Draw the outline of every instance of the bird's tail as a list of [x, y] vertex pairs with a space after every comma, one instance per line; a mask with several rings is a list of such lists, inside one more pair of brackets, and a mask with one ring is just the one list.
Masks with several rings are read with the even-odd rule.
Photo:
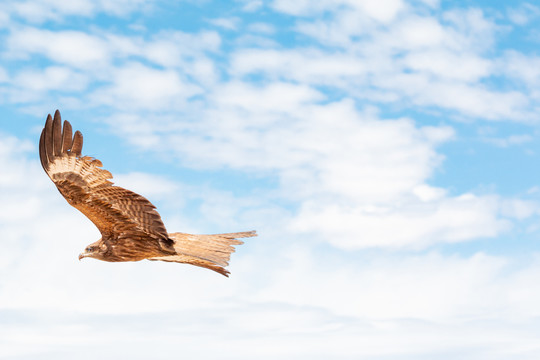
[[229, 271], [225, 268], [228, 264], [230, 258], [230, 254], [235, 251], [233, 246], [243, 244], [243, 241], [237, 239], [257, 236], [256, 231], [249, 231], [247, 232], [231, 233], [207, 235], [196, 235], [184, 233], [169, 233], [168, 235], [174, 242], [173, 246], [177, 254], [153, 258], [150, 260], [157, 260], [173, 262], [185, 263], [210, 269], [228, 277]]

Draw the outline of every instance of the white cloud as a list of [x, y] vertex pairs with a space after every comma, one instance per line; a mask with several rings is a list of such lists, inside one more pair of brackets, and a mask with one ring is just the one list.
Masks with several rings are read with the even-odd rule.
[[237, 30], [238, 27], [241, 20], [239, 18], [233, 17], [231, 18], [219, 18], [209, 19], [208, 22], [216, 26], [229, 30]]
[[[343, 14], [335, 4], [323, 2], [316, 6], [336, 12], [336, 18], [327, 24], [354, 46], [329, 53], [323, 49], [267, 50], [241, 49], [232, 56], [232, 80], [220, 83], [219, 64], [205, 53], [220, 51], [221, 37], [213, 32], [196, 33], [162, 32], [147, 39], [102, 33], [92, 35], [71, 31], [54, 32], [26, 28], [12, 32], [8, 42], [17, 57], [38, 53], [67, 66], [50, 66], [43, 82], [34, 74], [20, 75], [20, 83], [29, 88], [64, 88], [65, 79], [78, 74], [98, 74], [100, 83], [88, 98], [88, 106], [105, 106], [118, 110], [110, 125], [138, 146], [171, 154], [188, 166], [199, 168], [222, 167], [275, 175], [279, 182], [279, 197], [293, 199], [299, 212], [291, 217], [291, 229], [300, 232], [318, 231], [321, 238], [339, 248], [390, 247], [423, 248], [439, 242], [455, 242], [497, 236], [510, 227], [509, 222], [500, 217], [501, 202], [489, 196], [450, 195], [446, 190], [430, 186], [428, 181], [443, 159], [435, 148], [454, 135], [450, 127], [419, 127], [411, 119], [382, 119], [368, 109], [358, 110], [353, 99], [369, 99], [377, 96], [406, 104], [449, 109], [468, 116], [494, 119], [523, 117], [529, 99], [518, 91], [496, 92], [479, 82], [492, 74], [492, 62], [482, 56], [482, 48], [474, 49], [481, 35], [493, 35], [493, 24], [477, 10], [447, 12], [442, 18], [416, 15], [399, 1], [391, 1], [389, 11], [362, 1], [341, 3], [374, 20], [386, 22], [384, 27], [374, 25], [360, 31], [352, 18], [358, 14]], [[91, 56], [83, 52], [78, 59], [61, 56], [75, 42], [84, 47], [95, 45], [101, 50]], [[301, 13], [321, 10], [304, 8], [311, 2], [288, 4], [275, 2], [274, 6], [288, 12]], [[337, 99], [328, 99], [322, 86], [332, 86], [347, 93]], [[265, 74], [265, 79], [256, 85], [243, 80], [247, 75]], [[357, 32], [371, 34], [371, 38], [355, 40]], [[178, 120], [177, 110], [185, 114], [185, 121]], [[398, 236], [387, 229], [402, 228]], [[143, 64], [146, 59], [158, 67]], [[452, 65], [460, 61], [459, 71]]]
[[530, 102], [526, 94], [518, 91], [498, 91], [489, 89], [479, 84], [472, 85], [453, 81], [441, 81], [433, 82], [429, 76], [421, 73], [401, 74], [389, 74], [381, 76], [376, 79], [376, 86], [396, 94], [396, 96], [408, 99], [414, 104], [424, 106], [434, 106], [449, 110], [454, 110], [469, 117], [492, 120], [513, 119], [524, 121], [535, 117], [529, 108]]
[[427, 5], [432, 8], [439, 8], [440, 4], [440, 0], [421, 0], [419, 1]]
[[385, 23], [392, 21], [396, 16], [405, 6], [402, 0], [386, 0], [375, 2], [364, 0], [317, 1], [307, 0], [296, 1], [274, 0], [271, 6], [276, 10], [295, 15], [311, 15], [318, 12], [327, 11], [335, 11], [344, 7], [345, 11], [354, 11], [360, 13], [378, 21]]
[[38, 92], [54, 90], [71, 91], [75, 92], [85, 90], [89, 81], [87, 77], [79, 72], [74, 71], [67, 67], [51, 66], [52, 67], [47, 67], [42, 70], [31, 69], [23, 70], [16, 75], [12, 81], [13, 85], [18, 88], [22, 88], [26, 91], [36, 91]]
[[402, 102], [424, 107], [433, 107], [451, 110], [466, 117], [495, 120], [508, 119], [524, 121], [533, 119], [535, 111], [533, 101], [539, 96], [515, 90], [510, 87], [497, 89], [486, 82], [503, 72], [531, 85], [536, 83], [533, 59], [519, 55], [506, 54], [504, 61], [494, 60], [485, 56], [485, 51], [491, 47], [496, 29], [495, 25], [478, 10], [455, 10], [445, 13], [441, 18], [415, 15], [409, 8], [406, 13], [383, 29], [364, 23], [360, 26], [358, 20], [349, 21], [350, 13], [341, 14], [337, 9], [330, 21], [300, 21], [297, 30], [313, 37], [322, 43], [335, 46], [331, 52], [317, 47], [288, 49], [241, 49], [232, 55], [232, 72], [241, 77], [257, 74], [271, 80], [290, 80], [315, 86], [330, 86], [362, 99], [392, 104]]
[[351, 100], [327, 102], [322, 94], [308, 87], [277, 82], [262, 87], [239, 82], [233, 82], [214, 90], [213, 94], [207, 96], [208, 108], [190, 115], [198, 118], [197, 122], [186, 121], [181, 123], [160, 119], [160, 127], [152, 127], [153, 119], [136, 116], [124, 123], [115, 121], [118, 131], [127, 133], [133, 142], [141, 144], [138, 139], [154, 139], [146, 149], [153, 149], [157, 143], [168, 154], [174, 153], [184, 164], [198, 168], [217, 168], [224, 167], [265, 174], [276, 174], [279, 179], [279, 196], [297, 204], [298, 210], [286, 224], [288, 229], [299, 234], [308, 234], [342, 249], [357, 249], [378, 247], [423, 249], [438, 243], [452, 243], [499, 236], [510, 229], [513, 223], [504, 216], [505, 200], [496, 196], [467, 194], [453, 196], [443, 189], [430, 186], [427, 181], [443, 160], [435, 150], [437, 145], [452, 138], [453, 130], [447, 127], [418, 127], [409, 119], [381, 120], [372, 110], [358, 111]]
[[154, 198], [161, 198], [161, 199], [181, 191], [180, 185], [168, 179], [163, 178], [159, 176], [143, 173], [136, 172], [134, 173], [122, 174], [114, 176], [114, 181], [117, 186], [120, 186], [142, 195], [149, 199]]
[[491, 61], [471, 54], [461, 55], [441, 49], [433, 50], [412, 52], [403, 57], [403, 61], [405, 68], [419, 72], [426, 72], [436, 77], [452, 79], [459, 81], [470, 82], [476, 82], [485, 77], [490, 76], [493, 72], [493, 65]]
[[270, 23], [256, 22], [257, 23], [253, 23], [249, 24], [248, 29], [253, 32], [265, 34], [269, 35], [270, 34], [274, 34], [276, 31], [275, 27], [271, 24]]
[[[530, 85], [537, 83], [534, 74], [534, 59], [509, 53], [505, 58], [506, 67], [482, 55], [491, 46], [496, 27], [480, 10], [452, 10], [439, 17], [415, 14], [415, 8], [396, 1], [389, 7], [401, 16], [390, 16], [386, 27], [378, 27], [370, 22], [360, 24], [354, 13], [341, 11], [336, 4], [321, 2], [318, 6], [329, 11], [335, 18], [322, 22], [305, 19], [298, 23], [297, 29], [314, 37], [323, 43], [338, 44], [342, 49], [329, 51], [316, 48], [256, 50], [249, 46], [276, 47], [272, 39], [248, 34], [238, 36], [237, 43], [246, 48], [241, 48], [231, 56], [232, 73], [242, 77], [257, 73], [272, 81], [279, 80], [294, 81], [316, 86], [331, 86], [361, 99], [385, 103], [392, 102], [453, 110], [460, 115], [489, 119], [531, 120], [534, 115], [533, 100], [538, 97], [515, 90], [497, 90], [483, 82], [502, 72]], [[139, 107], [152, 109], [172, 105], [172, 101], [158, 101], [159, 105], [153, 105], [161, 93], [167, 99], [180, 92], [186, 92], [180, 98], [201, 92], [196, 86], [207, 88], [215, 87], [222, 76], [219, 63], [206, 54], [220, 51], [221, 38], [216, 32], [203, 32], [192, 34], [172, 31], [157, 33], [149, 39], [108, 34], [87, 34], [75, 31], [50, 31], [27, 28], [14, 28], [7, 40], [9, 52], [7, 56], [13, 58], [28, 58], [36, 54], [41, 54], [57, 65], [71, 67], [99, 84], [96, 94], [112, 94], [116, 101], [127, 98], [122, 104], [137, 102]], [[145, 95], [141, 92], [129, 94], [131, 86], [116, 73], [119, 66], [131, 67], [139, 57], [165, 69], [173, 77], [169, 82], [158, 81], [156, 96]], [[362, 1], [357, 3], [346, 2], [348, 6], [363, 14], [370, 6], [375, 13], [378, 7]], [[35, 100], [34, 95], [21, 93], [10, 98], [29, 102]], [[310, 2], [288, 5], [275, 2], [274, 6], [297, 7], [302, 11]], [[169, 71], [173, 67], [178, 76]]]
[[460, 9], [459, 8], [443, 13], [443, 21], [448, 24], [446, 39], [448, 46], [456, 50], [467, 51], [475, 53], [481, 53], [493, 47], [495, 40], [495, 35], [498, 29], [495, 23], [490, 19], [486, 17], [481, 9], [477, 8], [470, 8]]
[[519, 145], [531, 142], [534, 138], [528, 134], [523, 134], [521, 135], [511, 135], [504, 138], [488, 137], [483, 140], [487, 142], [491, 143], [498, 147], [505, 148], [510, 146]]
[[508, 51], [503, 58], [499, 61], [498, 65], [500, 73], [507, 75], [512, 79], [516, 80], [521, 83], [533, 88], [537, 87], [540, 83], [540, 57], [532, 55], [527, 55], [514, 51]]
[[216, 64], [210, 60], [206, 53], [214, 53], [219, 51], [221, 44], [221, 39], [218, 33], [211, 31], [203, 31], [193, 34], [175, 31], [173, 32], [162, 32], [158, 34], [150, 40], [138, 45], [137, 55], [149, 60], [154, 63], [160, 66], [175, 68], [178, 72], [190, 77], [193, 81], [205, 86], [209, 86], [215, 83], [219, 78], [219, 74]]
[[[36, 319], [33, 327], [26, 325], [24, 315], [16, 314], [10, 318], [13, 323], [2, 334], [2, 349], [7, 356], [23, 354], [27, 357], [62, 360], [77, 357], [83, 347], [87, 356], [108, 360], [128, 356], [133, 359], [157, 358], [166, 360], [181, 347], [183, 356], [210, 359], [226, 354], [237, 359], [322, 359], [329, 358], [338, 359], [387, 357], [402, 360], [409, 360], [421, 358], [445, 358], [454, 357], [491, 359], [532, 360], [537, 358], [539, 352], [534, 340], [538, 333], [536, 321], [522, 323], [504, 322], [492, 323], [479, 320], [456, 324], [422, 322], [411, 320], [370, 322], [366, 321], [352, 321], [346, 318], [332, 319], [326, 312], [315, 309], [292, 307], [276, 304], [265, 304], [264, 308], [242, 306], [226, 306], [168, 313], [139, 314], [128, 316], [82, 316], [78, 314], [62, 313], [53, 318], [44, 312], [33, 313]], [[151, 318], [157, 324], [148, 324]], [[97, 343], [103, 346], [92, 346]]]
[[216, 80], [217, 72], [213, 63], [211, 63], [204, 53], [218, 51], [221, 40], [217, 33], [209, 31], [204, 31], [194, 34], [185, 33], [178, 31], [165, 31], [157, 34], [147, 41], [139, 36], [132, 37], [107, 33], [94, 34], [77, 31], [52, 31], [26, 27], [21, 29], [14, 29], [7, 38], [7, 49], [3, 54], [10, 59], [25, 59], [32, 58], [36, 55], [42, 55], [51, 62], [63, 66], [68, 66], [106, 86], [113, 79], [118, 79], [115, 75], [120, 64], [129, 67], [133, 67], [133, 58], [143, 59], [161, 67], [181, 69], [183, 73], [204, 84], [212, 83]]
[[[322, 237], [337, 247], [345, 249], [358, 249], [380, 247], [422, 249], [439, 242], [453, 243], [488, 237], [495, 237], [510, 228], [510, 222], [499, 218], [499, 212], [502, 205], [495, 198], [487, 196], [480, 197], [468, 194], [453, 198], [443, 198], [439, 200], [421, 202], [410, 200], [401, 205], [388, 205], [379, 207], [331, 203], [320, 201], [307, 201], [292, 225], [293, 230], [310, 233], [317, 237]], [[532, 215], [529, 211], [523, 215]]]
[[114, 15], [124, 15], [141, 8], [147, 6], [153, 2], [153, 0], [98, 0], [94, 1], [88, 0], [74, 0], [69, 2], [58, 0], [15, 1], [9, 1], [4, 2], [3, 7], [10, 13], [33, 23], [40, 23], [51, 20], [61, 22], [68, 16], [78, 16], [89, 17], [97, 15], [99, 13], [108, 13]]
[[233, 54], [231, 71], [239, 76], [254, 73], [262, 73], [270, 77], [284, 78], [310, 84], [326, 84], [336, 86], [346, 86], [351, 82], [355, 82], [360, 86], [362, 85], [363, 77], [367, 76], [369, 69], [360, 59], [345, 53], [338, 53], [328, 54], [316, 49], [292, 50], [271, 50], [267, 49], [261, 50], [250, 49], [239, 51]]
[[[42, 101], [45, 102], [47, 98], [56, 103], [64, 105], [67, 101], [65, 95], [81, 94], [87, 87], [90, 82], [88, 77], [83, 73], [65, 66], [52, 66], [40, 69], [32, 68], [21, 69], [8, 80], [9, 90], [5, 92], [5, 99], [11, 103], [18, 104], [24, 103], [29, 104]], [[29, 107], [27, 109], [30, 113], [34, 110]]]
[[[4, 250], [0, 256], [0, 266], [6, 269], [17, 265], [21, 258], [32, 259], [41, 252], [45, 257], [50, 254], [47, 246], [56, 247], [58, 239], [54, 237], [53, 232], [57, 231], [60, 236], [65, 236], [69, 239], [69, 232], [82, 223], [75, 221], [72, 225], [62, 224], [65, 219], [65, 207], [52, 184], [42, 172], [35, 157], [36, 148], [34, 144], [0, 133], [0, 165], [4, 170], [0, 176], [1, 189], [0, 194], [4, 200], [5, 207], [0, 211], [1, 235], [3, 240]], [[64, 254], [65, 250], [70, 248], [69, 244], [55, 251]], [[27, 160], [31, 151], [33, 160]], [[53, 216], [52, 209], [58, 210]], [[29, 222], [33, 226], [28, 226]]]
[[309, 87], [294, 85], [286, 83], [274, 83], [264, 87], [259, 87], [240, 82], [234, 82], [225, 85], [218, 89], [213, 96], [212, 101], [215, 106], [242, 110], [262, 114], [270, 112], [276, 112], [295, 113], [301, 105], [324, 99], [323, 95]]
[[291, 2], [292, 1], [278, 0], [274, 0], [271, 5], [275, 10], [289, 14], [296, 15], [305, 15], [308, 13], [314, 13], [323, 9], [329, 5], [331, 5], [331, 1], [324, 1], [316, 2], [308, 0], [303, 0]]
[[383, 23], [387, 23], [395, 19], [395, 18], [400, 11], [404, 9], [405, 5], [402, 0], [387, 0], [379, 1], [375, 2], [367, 0], [349, 0], [344, 3], [348, 3], [351, 7], [355, 8], [359, 8], [363, 10], [367, 15]]
[[63, 15], [77, 15], [88, 16], [92, 13], [93, 7], [91, 2], [86, 0], [78, 0], [67, 3], [50, 0], [47, 1], [37, 1], [31, 2], [27, 1], [19, 2], [14, 2], [10, 4], [14, 13], [32, 22], [42, 22], [48, 20], [60, 20]]
[[0, 7], [0, 28], [6, 29], [11, 27], [12, 25], [12, 20], [11, 20], [9, 12], [5, 9]]
[[99, 67], [110, 60], [110, 54], [107, 48], [107, 44], [103, 40], [91, 35], [78, 31], [61, 31], [57, 32], [32, 28], [24, 28], [24, 29], [13, 31], [7, 39], [7, 47], [9, 52], [9, 56], [26, 58], [36, 54], [40, 54], [59, 64], [65, 64], [77, 68]]
[[245, 12], [253, 12], [261, 9], [264, 5], [263, 1], [261, 0], [235, 0], [238, 2], [242, 4], [241, 10]]
[[[121, 16], [129, 13], [133, 11], [138, 10], [148, 11], [156, 0], [112, 0], [114, 1], [106, 0], [100, 0], [96, 6], [96, 11], [100, 11], [112, 14], [117, 16]], [[59, 1], [63, 4], [64, 2]]]
[[[464, 256], [430, 253], [413, 255], [373, 253], [316, 252], [313, 242], [293, 241], [285, 228], [270, 224], [280, 236], [270, 239], [264, 236], [242, 246], [233, 259], [233, 277], [225, 279], [207, 271], [177, 264], [146, 262], [116, 264], [94, 261], [79, 262], [75, 256], [85, 245], [99, 236], [91, 223], [64, 201], [35, 160], [36, 145], [3, 134], [0, 143], [0, 164], [5, 171], [0, 174], [2, 198], [9, 211], [0, 215], [1, 233], [4, 244], [0, 266], [10, 269], [10, 276], [3, 278], [0, 305], [7, 317], [0, 329], [3, 354], [37, 356], [59, 352], [72, 356], [71, 349], [89, 348], [87, 355], [102, 356], [100, 348], [86, 345], [97, 342], [109, 344], [105, 358], [127, 353], [123, 342], [137, 341], [135, 358], [155, 354], [155, 344], [166, 350], [165, 357], [181, 343], [187, 344], [185, 355], [200, 353], [200, 347], [211, 337], [216, 348], [207, 348], [202, 357], [211, 357], [225, 349], [239, 359], [255, 357], [269, 337], [276, 348], [265, 353], [265, 357], [315, 358], [321, 354], [347, 358], [351, 356], [399, 356], [405, 359], [446, 352], [449, 347], [465, 355], [480, 347], [487, 354], [494, 351], [512, 359], [534, 358], [538, 351], [533, 334], [540, 332], [537, 322], [526, 322], [539, 315], [537, 307], [540, 296], [534, 285], [540, 273], [535, 256], [525, 261], [480, 253]], [[154, 175], [136, 173], [119, 176], [119, 182], [146, 195], [156, 196], [170, 203], [179, 200], [165, 194], [176, 193], [180, 185]], [[446, 201], [446, 195], [424, 187], [420, 193], [431, 193], [424, 201]], [[17, 321], [31, 310], [35, 317], [31, 322]], [[148, 338], [148, 328], [160, 328], [159, 336]], [[365, 346], [351, 347], [359, 338], [365, 340]], [[493, 338], [506, 340], [499, 350]], [[510, 206], [516, 209], [526, 204], [515, 202]], [[226, 340], [216, 326], [228, 333]], [[519, 217], [524, 211], [510, 211]], [[231, 197], [222, 199], [231, 206]], [[145, 324], [142, 330], [132, 323]], [[454, 201], [474, 201], [471, 197]], [[396, 345], [387, 348], [388, 340]], [[216, 196], [209, 192], [208, 199]]]
[[[448, 321], [452, 319], [461, 319], [496, 316], [505, 300], [494, 296], [504, 293], [506, 287], [513, 287], [505, 282], [498, 285], [496, 281], [507, 262], [505, 259], [485, 255], [480, 253], [468, 258], [462, 258], [455, 256], [445, 257], [435, 253], [420, 256], [400, 257], [391, 256], [372, 259], [360, 257], [359, 261], [338, 265], [337, 260], [330, 257], [325, 261], [312, 256], [306, 249], [289, 250], [287, 256], [290, 261], [274, 272], [271, 284], [260, 291], [256, 296], [258, 301], [291, 303], [300, 306], [322, 307], [340, 315], [376, 320], [405, 319], [417, 319], [435, 321]], [[518, 301], [527, 301], [524, 297]], [[509, 310], [518, 310], [511, 306]], [[321, 294], [320, 289], [326, 289]]]
[[518, 25], [527, 25], [531, 21], [536, 18], [540, 15], [540, 8], [530, 3], [522, 3], [515, 7], [509, 8], [507, 11], [508, 18], [514, 23]]
[[0, 83], [4, 83], [8, 81], [9, 80], [9, 76], [6, 70], [5, 69], [0, 67]]
[[139, 63], [133, 63], [123, 66], [112, 73], [111, 85], [101, 88], [92, 95], [93, 101], [98, 105], [104, 105], [113, 106], [117, 108], [135, 108], [158, 109], [165, 107], [172, 108], [183, 105], [186, 99], [202, 91], [197, 86], [193, 85], [182, 79], [178, 72], [171, 70], [160, 70], [145, 66]]
[[[111, 267], [109, 263], [93, 261], [79, 262], [77, 256], [85, 246], [99, 238], [99, 231], [85, 216], [67, 204], [43, 171], [36, 157], [37, 145], [12, 137], [0, 134], [0, 165], [4, 170], [0, 175], [0, 193], [5, 205], [0, 212], [0, 235], [3, 240], [3, 250], [0, 256], [0, 267], [12, 270], [10, 277], [2, 279], [1, 285], [3, 290], [0, 296], [0, 309], [63, 309], [67, 311], [80, 311], [84, 313], [117, 312], [126, 313], [143, 310], [152, 303], [158, 302], [158, 297], [169, 298], [169, 302], [160, 302], [160, 309], [175, 308], [182, 303], [177, 299], [183, 285], [174, 288], [165, 285], [170, 281], [157, 275], [172, 271], [190, 271], [188, 266], [170, 266], [153, 262], [115, 264], [121, 266]], [[186, 196], [177, 192], [180, 185], [156, 176], [135, 173], [117, 177], [120, 185], [127, 185], [147, 196], [161, 199], [170, 198], [172, 205], [178, 207]], [[196, 281], [185, 287], [197, 288], [197, 276], [201, 276], [214, 292], [221, 288], [221, 297], [231, 294], [219, 276], [193, 267], [195, 275], [184, 277], [186, 281]], [[169, 289], [173, 292], [156, 297], [149, 292], [147, 287], [131, 282], [136, 274], [158, 288]], [[135, 291], [141, 291], [136, 302], [130, 301], [126, 286]], [[205, 296], [203, 292], [198, 301], [192, 296], [188, 302], [194, 306], [201, 304]], [[102, 291], [106, 291], [109, 295], [104, 297]]]
[[396, 24], [390, 36], [394, 35], [395, 46], [403, 47], [409, 50], [420, 48], [437, 46], [441, 44], [445, 35], [445, 30], [435, 18], [429, 17], [411, 16]]
[[539, 208], [537, 202], [518, 199], [507, 199], [502, 203], [501, 210], [502, 214], [508, 217], [519, 219], [524, 219], [529, 217], [538, 212]]

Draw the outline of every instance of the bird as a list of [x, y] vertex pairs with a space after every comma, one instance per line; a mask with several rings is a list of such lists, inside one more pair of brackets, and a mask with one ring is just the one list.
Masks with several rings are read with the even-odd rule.
[[92, 221], [101, 233], [101, 238], [86, 247], [78, 259], [91, 258], [111, 262], [139, 261], [144, 259], [188, 264], [209, 269], [228, 277], [230, 273], [226, 268], [229, 264], [230, 256], [235, 250], [234, 246], [243, 244], [242, 239], [257, 236], [256, 231], [251, 231], [205, 235], [198, 235], [178, 232], [168, 233], [156, 207], [145, 197], [127, 189], [113, 185], [111, 173], [104, 169], [101, 161], [93, 157], [82, 155], [83, 135], [79, 130], [73, 133], [71, 124], [67, 120], [62, 123], [60, 112], [56, 110], [53, 117], [48, 114], [39, 142], [39, 152], [41, 164], [46, 173], [69, 204], [77, 209]]

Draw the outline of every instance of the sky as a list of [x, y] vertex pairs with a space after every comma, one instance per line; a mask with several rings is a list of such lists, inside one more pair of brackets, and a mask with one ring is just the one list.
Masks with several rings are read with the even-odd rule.
[[[5, 0], [0, 3], [0, 262], [0, 359], [310, 359], [540, 359], [540, 115], [540, 6], [531, 1], [345, 0], [237, 0], [233, 1], [85, 0]], [[84, 136], [83, 154], [98, 158], [113, 175], [116, 184], [142, 194], [156, 205], [169, 232], [214, 233], [258, 230], [259, 237], [248, 239], [231, 258], [229, 279], [207, 270], [181, 264], [155, 262], [109, 263], [88, 259], [79, 262], [78, 253], [101, 236], [92, 223], [63, 199], [38, 163], [38, 141], [46, 116], [58, 109]]]

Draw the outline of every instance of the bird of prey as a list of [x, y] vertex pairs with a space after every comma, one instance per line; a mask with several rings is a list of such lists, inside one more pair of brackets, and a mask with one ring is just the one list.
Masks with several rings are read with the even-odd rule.
[[78, 130], [73, 135], [71, 124], [67, 121], [62, 122], [58, 109], [54, 115], [54, 120], [49, 113], [40, 138], [39, 147], [40, 160], [44, 170], [70, 205], [78, 209], [94, 223], [101, 233], [101, 238], [88, 246], [79, 256], [79, 260], [86, 257], [112, 262], [139, 261], [143, 259], [185, 263], [213, 270], [228, 277], [229, 273], [226, 267], [234, 249], [233, 245], [239, 245], [244, 243], [238, 239], [256, 236], [256, 231], [207, 235], [196, 235], [185, 233], [168, 233], [154, 205], [144, 197], [129, 190], [113, 185], [111, 173], [103, 168], [100, 160], [87, 156], [82, 156], [83, 136]]

